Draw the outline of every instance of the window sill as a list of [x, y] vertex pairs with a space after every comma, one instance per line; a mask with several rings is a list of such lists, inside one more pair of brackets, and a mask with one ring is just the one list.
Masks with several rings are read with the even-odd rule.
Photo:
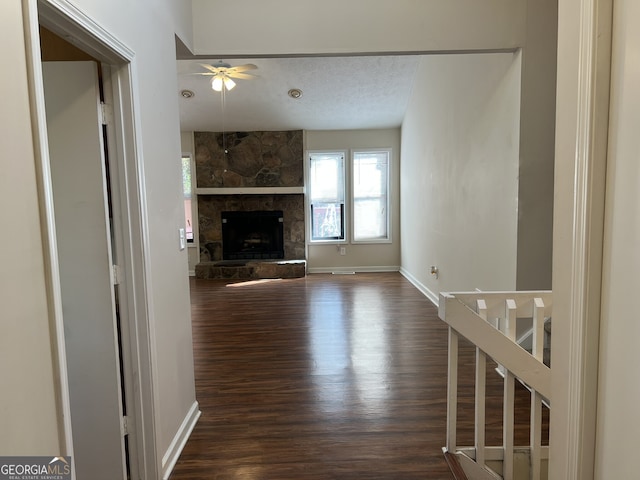
[[366, 245], [385, 244], [391, 244], [394, 242], [390, 239], [373, 239], [371, 240], [353, 240], [352, 239], [351, 244], [356, 245]]

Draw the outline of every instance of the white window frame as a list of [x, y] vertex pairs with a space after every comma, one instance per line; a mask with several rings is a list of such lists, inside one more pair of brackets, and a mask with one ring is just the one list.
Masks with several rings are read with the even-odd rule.
[[[350, 192], [348, 191], [349, 183], [348, 174], [349, 170], [348, 166], [349, 160], [348, 151], [338, 149], [334, 150], [331, 149], [327, 150], [307, 150], [305, 157], [305, 173], [307, 189], [306, 190], [305, 201], [307, 234], [308, 244], [322, 245], [343, 244], [349, 243], [348, 239], [350, 230], [349, 226], [350, 204]], [[315, 155], [339, 155], [343, 157], [343, 173], [344, 205], [342, 213], [343, 215], [342, 225], [344, 239], [339, 239], [334, 238], [328, 239], [313, 239], [313, 231], [311, 177], [311, 158]]]
[[[377, 244], [392, 243], [392, 234], [391, 195], [392, 157], [392, 148], [366, 148], [364, 149], [351, 149], [350, 162], [349, 161], [350, 171], [350, 176], [348, 200], [350, 204], [351, 217], [352, 221], [350, 224], [350, 236], [352, 244]], [[367, 154], [382, 153], [386, 154], [387, 158], [386, 193], [386, 237], [363, 239], [357, 240], [355, 234], [355, 193], [354, 183], [356, 178], [355, 171], [355, 156], [362, 153]]]
[[[304, 163], [306, 184], [305, 197], [305, 220], [307, 235], [307, 245], [325, 245], [348, 244], [358, 245], [373, 244], [389, 244], [393, 242], [392, 235], [393, 216], [392, 211], [392, 193], [391, 188], [393, 184], [393, 148], [353, 148], [348, 150], [335, 149], [317, 150], [306, 150]], [[383, 238], [378, 238], [355, 240], [354, 232], [355, 207], [353, 183], [354, 173], [354, 158], [357, 153], [386, 153], [388, 161], [387, 166], [386, 204], [387, 236]], [[311, 175], [310, 168], [312, 155], [342, 155], [344, 159], [343, 168], [345, 203], [343, 214], [344, 239], [312, 239], [311, 182]]]
[[[188, 247], [198, 247], [198, 211], [197, 206], [196, 183], [196, 175], [195, 162], [192, 153], [182, 153], [181, 158], [181, 174], [182, 172], [182, 161], [187, 158], [189, 158], [189, 162], [191, 174], [191, 215], [193, 239], [194, 240], [186, 242]], [[185, 230], [186, 228], [186, 221], [185, 223]]]

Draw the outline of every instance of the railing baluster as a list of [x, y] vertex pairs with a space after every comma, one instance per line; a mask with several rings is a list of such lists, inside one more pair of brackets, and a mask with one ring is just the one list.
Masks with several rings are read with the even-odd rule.
[[[503, 478], [506, 480], [513, 480], [514, 464], [514, 405], [515, 389], [514, 376], [509, 370], [505, 369], [503, 403], [503, 447], [504, 451], [503, 470]], [[512, 299], [507, 299], [505, 303], [504, 330], [505, 335], [513, 341], [515, 341], [516, 331], [516, 302]]]
[[532, 354], [538, 361], [543, 361], [544, 345], [544, 301], [540, 298], [534, 298], [533, 311], [533, 335]]
[[542, 461], [541, 456], [541, 450], [542, 436], [541, 432], [542, 428], [542, 396], [534, 390], [531, 393], [531, 415], [530, 438], [530, 442], [531, 480], [540, 480], [541, 476], [541, 465]]
[[[476, 346], [476, 366], [475, 389], [475, 440], [476, 462], [483, 467], [485, 466], [485, 415], [486, 411], [485, 407], [486, 399], [486, 356], [480, 348]], [[487, 319], [487, 309], [486, 302], [482, 299], [477, 299], [477, 313], [485, 322]]]
[[455, 453], [457, 448], [456, 442], [457, 416], [457, 397], [458, 375], [458, 335], [453, 328], [449, 327], [448, 330], [448, 379], [447, 402], [447, 432], [446, 447], [448, 452]]
[[[541, 476], [541, 472], [542, 414], [542, 396], [532, 389], [531, 396], [531, 413], [530, 438], [531, 480], [540, 480]], [[540, 298], [534, 298], [533, 309], [533, 336], [532, 353], [534, 357], [540, 361], [543, 361], [544, 347], [544, 301]]]

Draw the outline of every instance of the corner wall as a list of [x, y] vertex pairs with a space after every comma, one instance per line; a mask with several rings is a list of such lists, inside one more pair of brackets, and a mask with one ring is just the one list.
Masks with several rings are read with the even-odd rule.
[[[419, 67], [402, 132], [401, 187], [401, 236], [402, 272], [436, 302], [439, 291], [484, 290], [514, 290], [516, 281], [518, 169], [520, 96], [520, 54], [500, 54], [448, 55], [424, 57]], [[439, 268], [439, 279], [432, 275], [429, 270], [432, 265]]]

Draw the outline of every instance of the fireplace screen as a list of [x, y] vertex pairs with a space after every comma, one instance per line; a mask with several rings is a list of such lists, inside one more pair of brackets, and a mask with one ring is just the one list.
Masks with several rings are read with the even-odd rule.
[[283, 211], [228, 211], [222, 213], [222, 232], [223, 242], [222, 246], [223, 254], [223, 260], [278, 259], [284, 258], [283, 225]]

